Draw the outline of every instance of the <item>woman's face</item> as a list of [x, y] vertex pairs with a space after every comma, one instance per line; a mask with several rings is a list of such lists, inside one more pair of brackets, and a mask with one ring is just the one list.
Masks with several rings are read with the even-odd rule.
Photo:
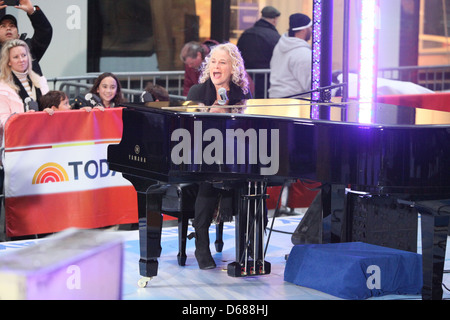
[[28, 56], [26, 48], [22, 46], [18, 46], [11, 48], [9, 55], [9, 65], [13, 71], [24, 73], [28, 68]]
[[114, 78], [110, 77], [105, 77], [100, 83], [99, 88], [98, 86], [97, 92], [99, 95], [104, 104], [109, 104], [113, 99], [115, 96], [117, 92], [117, 84]]
[[212, 53], [210, 61], [210, 76], [211, 80], [216, 87], [224, 87], [229, 89], [229, 85], [232, 73], [232, 69], [231, 58], [226, 50], [217, 50]]

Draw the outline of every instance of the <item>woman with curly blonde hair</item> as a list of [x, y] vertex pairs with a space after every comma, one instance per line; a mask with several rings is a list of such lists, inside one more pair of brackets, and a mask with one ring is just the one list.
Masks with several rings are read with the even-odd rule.
[[[202, 68], [202, 73], [199, 80], [199, 84], [192, 86], [188, 93], [187, 100], [200, 102], [207, 106], [214, 106], [219, 105], [219, 101], [222, 100], [218, 92], [222, 87], [227, 91], [227, 102], [221, 101], [221, 104], [232, 105], [240, 104], [242, 100], [251, 99], [251, 94], [249, 88], [248, 76], [245, 70], [243, 60], [237, 47], [233, 44], [229, 43], [224, 43], [213, 47], [210, 53], [206, 58]], [[232, 192], [218, 189], [213, 186], [211, 182], [199, 182], [195, 205], [195, 215], [193, 225], [195, 229], [195, 256], [200, 269], [211, 269], [217, 267], [211, 254], [209, 246], [209, 228], [214, 216], [217, 207], [221, 209], [219, 214], [225, 221], [227, 217], [232, 217], [233, 213], [233, 207]], [[231, 112], [229, 108], [212, 107], [208, 112], [221, 113], [226, 113]]]
[[245, 99], [251, 99], [248, 77], [240, 51], [233, 43], [224, 43], [213, 47], [210, 53], [206, 58], [202, 66], [202, 72], [199, 80], [199, 84], [192, 86], [188, 94], [187, 100], [198, 101], [208, 106], [217, 105], [220, 98], [218, 91], [221, 88], [226, 88], [228, 99], [226, 105], [234, 105]]

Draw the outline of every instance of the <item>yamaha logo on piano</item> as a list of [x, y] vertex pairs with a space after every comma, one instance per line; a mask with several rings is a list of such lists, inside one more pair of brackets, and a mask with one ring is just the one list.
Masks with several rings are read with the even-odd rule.
[[241, 165], [260, 165], [260, 175], [277, 175], [279, 168], [279, 129], [273, 129], [257, 129], [250, 128], [245, 131], [241, 128], [235, 129], [226, 129], [224, 133], [218, 129], [211, 128], [203, 132], [203, 126], [201, 121], [194, 121], [194, 126], [193, 137], [188, 129], [180, 128], [173, 131], [171, 137], [171, 141], [178, 142], [172, 149], [171, 154], [171, 160], [175, 165], [188, 164], [203, 164], [210, 165], [214, 164]]
[[147, 163], [147, 158], [145, 157], [139, 156], [140, 152], [140, 147], [139, 145], [135, 145], [134, 149], [135, 155], [129, 154], [129, 160], [132, 161], [142, 163]]

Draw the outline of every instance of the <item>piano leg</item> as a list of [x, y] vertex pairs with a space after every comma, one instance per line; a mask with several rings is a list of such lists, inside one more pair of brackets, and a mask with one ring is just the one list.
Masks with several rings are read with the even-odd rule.
[[320, 226], [322, 238], [322, 243], [339, 243], [345, 241], [344, 231], [345, 229], [344, 218], [346, 201], [345, 203], [345, 185], [325, 184], [321, 188], [322, 208], [322, 222]]
[[223, 228], [224, 224], [222, 220], [220, 223], [216, 225], [216, 237], [215, 244], [216, 252], [222, 252], [224, 244], [223, 239]]
[[447, 239], [449, 230], [450, 216], [450, 202], [448, 201], [422, 201], [415, 204], [418, 210], [421, 214], [422, 240], [423, 280], [422, 299], [427, 300], [442, 300], [443, 291], [442, 286]]
[[178, 242], [179, 248], [179, 252], [177, 255], [178, 264], [181, 266], [185, 266], [185, 263], [187, 259], [186, 250], [187, 235], [188, 223], [189, 218], [185, 215], [182, 215], [182, 216], [178, 218], [178, 231], [179, 237]]
[[162, 199], [166, 192], [165, 187], [157, 184], [153, 184], [148, 180], [140, 179], [133, 176], [129, 176], [124, 174], [124, 178], [128, 179], [133, 185], [137, 192], [139, 227], [139, 234], [140, 252], [139, 269], [140, 275], [145, 277], [138, 282], [140, 287], [144, 287], [151, 278], [157, 275], [158, 267], [158, 259], [161, 253], [161, 237], [163, 218], [161, 211], [162, 203]]

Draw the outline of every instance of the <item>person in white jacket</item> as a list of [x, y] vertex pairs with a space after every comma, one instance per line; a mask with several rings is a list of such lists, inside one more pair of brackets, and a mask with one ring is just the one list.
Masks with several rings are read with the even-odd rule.
[[312, 31], [312, 20], [306, 15], [299, 13], [289, 16], [289, 31], [281, 37], [274, 49], [272, 58], [270, 64], [270, 81], [269, 98], [283, 98], [311, 91], [312, 46], [307, 42], [311, 39]]

